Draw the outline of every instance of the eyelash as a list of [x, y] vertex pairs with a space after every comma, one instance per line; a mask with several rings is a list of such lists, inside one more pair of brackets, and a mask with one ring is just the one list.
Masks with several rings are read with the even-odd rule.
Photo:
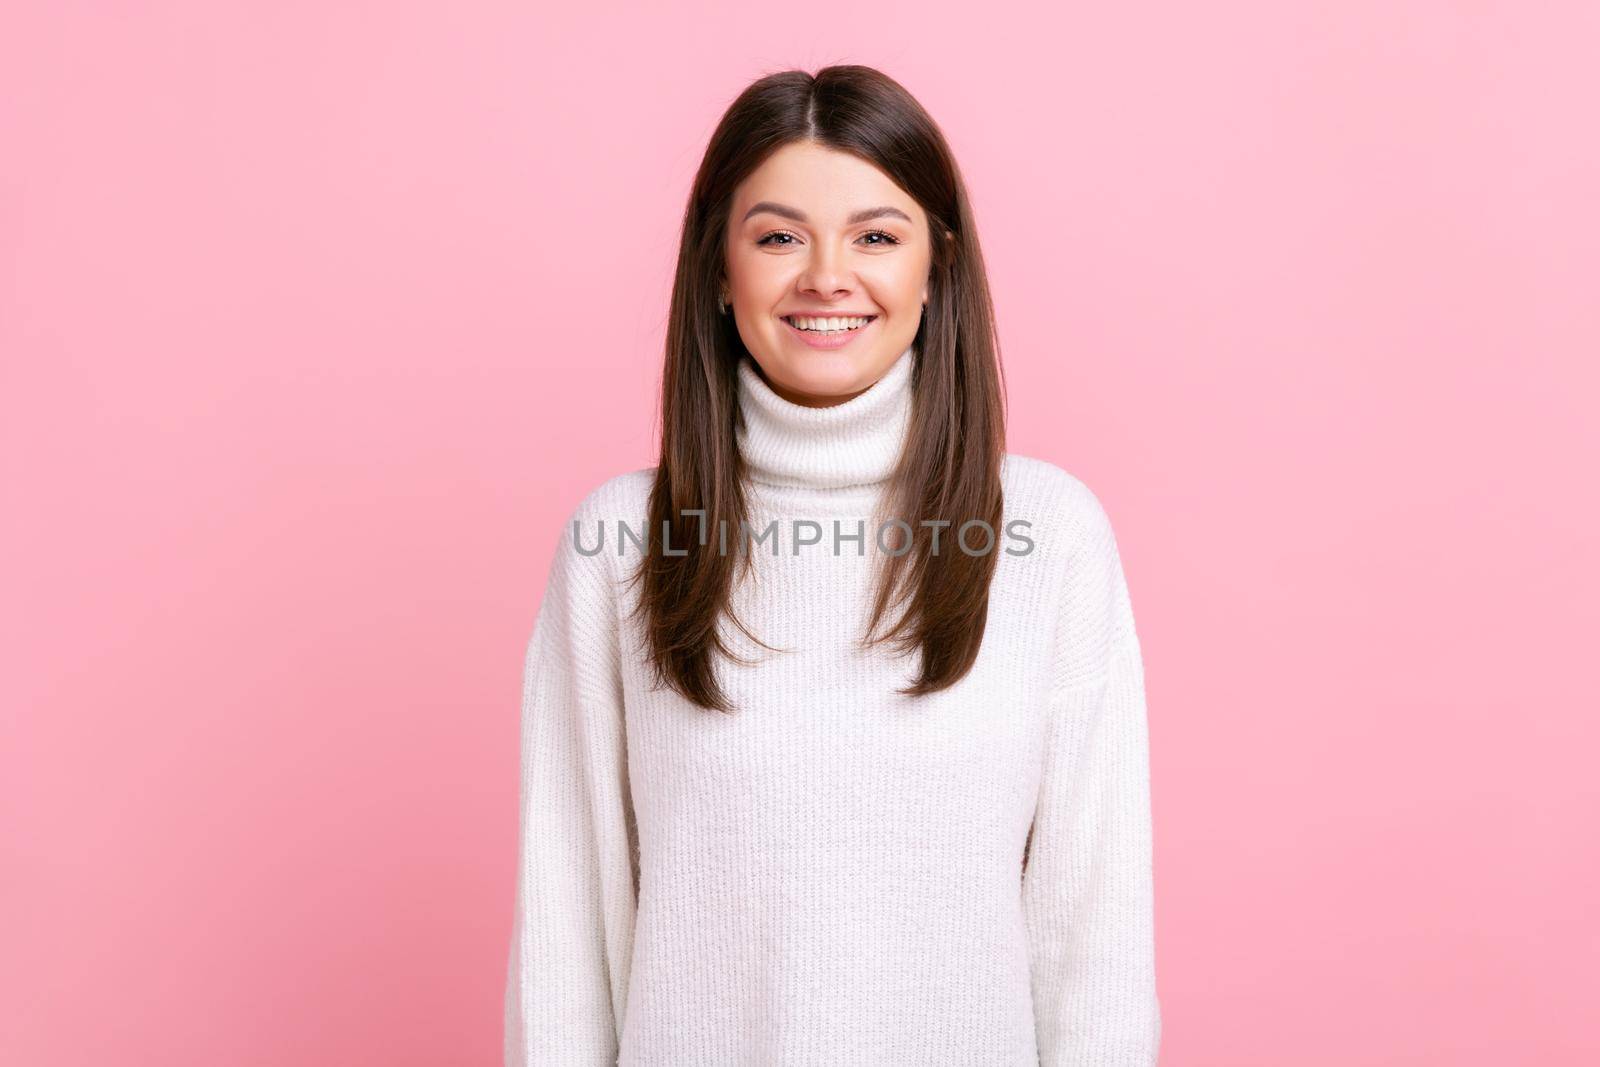
[[[881, 236], [887, 240], [880, 242], [874, 242], [868, 247], [879, 247], [887, 245], [896, 245], [902, 242], [891, 234], [882, 231], [872, 230], [862, 236]], [[778, 236], [796, 236], [786, 231], [772, 231], [759, 239], [755, 244], [762, 246], [769, 244], [772, 238]]]

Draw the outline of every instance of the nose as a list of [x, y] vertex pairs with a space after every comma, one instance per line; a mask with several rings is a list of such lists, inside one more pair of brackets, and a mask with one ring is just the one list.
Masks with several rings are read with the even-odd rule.
[[844, 261], [845, 253], [824, 242], [820, 242], [815, 246], [817, 250], [810, 257], [798, 280], [801, 289], [829, 299], [849, 291], [853, 279]]

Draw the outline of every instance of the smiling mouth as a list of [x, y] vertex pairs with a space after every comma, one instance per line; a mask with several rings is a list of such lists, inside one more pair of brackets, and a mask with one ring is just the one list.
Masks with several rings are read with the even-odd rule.
[[842, 334], [861, 329], [875, 320], [877, 316], [846, 316], [827, 318], [780, 316], [791, 327], [802, 332], [825, 334]]

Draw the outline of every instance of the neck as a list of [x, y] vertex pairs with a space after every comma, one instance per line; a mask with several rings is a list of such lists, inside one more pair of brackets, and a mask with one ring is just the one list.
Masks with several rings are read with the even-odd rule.
[[888, 480], [899, 460], [910, 422], [915, 345], [907, 348], [876, 383], [849, 400], [824, 408], [798, 404], [779, 396], [760, 375], [751, 357], [742, 355], [738, 368], [738, 393], [742, 422], [737, 439], [751, 480], [765, 485], [816, 490], [832, 490], [876, 486]]

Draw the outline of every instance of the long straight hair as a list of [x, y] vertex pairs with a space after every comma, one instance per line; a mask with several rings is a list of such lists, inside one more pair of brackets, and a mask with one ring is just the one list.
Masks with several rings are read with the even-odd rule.
[[[927, 212], [932, 249], [929, 299], [914, 345], [910, 428], [905, 447], [884, 493], [892, 515], [910, 526], [910, 547], [901, 540], [882, 571], [865, 643], [889, 642], [901, 654], [920, 648], [920, 672], [905, 694], [923, 695], [950, 687], [971, 671], [983, 639], [1003, 503], [1000, 478], [1005, 412], [993, 307], [968, 197], [953, 155], [934, 121], [904, 87], [870, 66], [840, 65], [817, 72], [780, 72], [755, 81], [730, 105], [710, 139], [686, 207], [669, 315], [662, 388], [661, 451], [649, 503], [648, 544], [660, 533], [667, 551], [646, 550], [630, 581], [644, 583], [636, 611], [643, 614], [655, 679], [705, 709], [735, 711], [715, 673], [715, 654], [736, 658], [718, 629], [724, 615], [754, 642], [771, 649], [731, 611], [737, 558], [750, 567], [753, 553], [714, 551], [699, 543], [703, 530], [743, 530], [746, 519], [745, 459], [739, 449], [738, 362], [747, 353], [731, 316], [720, 313], [719, 296], [726, 279], [725, 247], [734, 191], [773, 151], [803, 140], [855, 155], [882, 170]], [[935, 553], [926, 520], [945, 520], [951, 536], [969, 520], [983, 520], [992, 533], [985, 553], [950, 552], [948, 536]], [[904, 603], [906, 609], [886, 633], [871, 637], [891, 608]]]

